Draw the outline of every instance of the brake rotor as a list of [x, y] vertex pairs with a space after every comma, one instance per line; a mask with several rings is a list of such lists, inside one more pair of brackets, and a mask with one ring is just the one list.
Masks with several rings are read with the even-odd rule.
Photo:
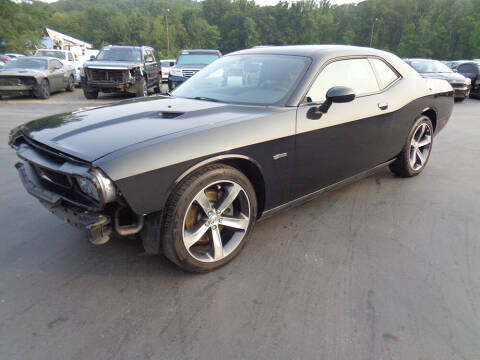
[[[187, 230], [191, 230], [197, 227], [198, 222], [204, 220], [206, 216], [201, 208], [198, 204], [194, 203], [191, 206], [186, 216], [185, 221], [185, 227]], [[223, 195], [223, 189], [218, 184], [216, 189], [212, 188], [205, 190], [205, 194], [210, 203], [213, 204], [217, 203], [218, 199]], [[194, 246], [202, 246], [209, 245], [211, 239], [209, 230], [202, 237]], [[228, 208], [224, 212], [225, 215], [233, 215], [233, 204], [230, 204]], [[218, 227], [221, 232], [223, 226], [219, 225]]]

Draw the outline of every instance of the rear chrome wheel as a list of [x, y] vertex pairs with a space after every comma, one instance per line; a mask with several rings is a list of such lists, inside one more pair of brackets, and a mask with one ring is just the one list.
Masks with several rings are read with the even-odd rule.
[[434, 132], [432, 123], [429, 117], [422, 115], [417, 119], [412, 127], [403, 149], [394, 162], [390, 166], [391, 171], [397, 175], [403, 177], [409, 177], [417, 175], [425, 168], [430, 156], [433, 142], [433, 136]]
[[425, 121], [417, 127], [411, 140], [410, 147], [410, 154], [409, 159], [411, 168], [415, 171], [419, 170], [425, 165], [430, 153], [431, 146], [432, 142], [432, 131]]
[[247, 240], [256, 218], [257, 211], [256, 194], [252, 185], [246, 176], [236, 169], [224, 164], [214, 164], [198, 170], [179, 184], [172, 194], [165, 209], [162, 236], [163, 252], [167, 258], [187, 271], [201, 272], [210, 271], [223, 265], [231, 260], [241, 251]]

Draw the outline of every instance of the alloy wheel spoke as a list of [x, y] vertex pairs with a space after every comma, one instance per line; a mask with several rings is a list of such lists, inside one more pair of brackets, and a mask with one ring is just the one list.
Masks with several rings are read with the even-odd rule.
[[222, 200], [217, 209], [220, 213], [221, 214], [230, 206], [237, 197], [239, 193], [242, 189], [239, 185], [235, 183], [230, 186], [228, 186], [227, 191], [227, 196]]
[[423, 147], [430, 144], [431, 142], [431, 136], [429, 135], [425, 135], [423, 139], [418, 142], [418, 146], [421, 147]]
[[410, 150], [410, 155], [409, 159], [410, 161], [410, 165], [413, 169], [415, 167], [416, 159], [416, 149], [412, 146]]
[[221, 225], [232, 228], [241, 230], [245, 230], [248, 228], [249, 222], [249, 218], [241, 212], [240, 217], [222, 217], [222, 220]]
[[194, 231], [185, 231], [184, 239], [185, 245], [188, 249], [198, 242], [203, 236], [207, 231], [209, 228], [208, 226], [204, 226], [208, 223], [205, 220], [200, 222], [199, 223]]
[[194, 200], [198, 203], [205, 213], [206, 214], [208, 215], [209, 211], [213, 210], [212, 209], [212, 207], [204, 191], [200, 191], [197, 195]]
[[213, 228], [212, 226], [212, 239], [214, 248], [214, 252], [213, 256], [214, 260], [218, 260], [222, 258], [223, 256], [223, 246], [220, 231], [218, 227]]
[[416, 151], [416, 154], [420, 162], [420, 165], [423, 165], [425, 161], [425, 158], [421, 151], [418, 148]]
[[418, 137], [417, 140], [418, 141], [420, 141], [422, 138], [425, 132], [426, 124], [424, 123], [418, 128], [420, 129], [416, 130], [420, 132]]

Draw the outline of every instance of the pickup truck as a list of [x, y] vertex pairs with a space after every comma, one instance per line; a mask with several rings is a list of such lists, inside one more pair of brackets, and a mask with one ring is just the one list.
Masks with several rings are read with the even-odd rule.
[[149, 92], [160, 92], [162, 80], [161, 77], [161, 64], [155, 60], [154, 48], [145, 46], [109, 45], [102, 48], [96, 57], [89, 61], [85, 62], [81, 70], [81, 83], [86, 99], [96, 99], [99, 92], [110, 93], [114, 92], [129, 93], [135, 94], [138, 97], [147, 96]]

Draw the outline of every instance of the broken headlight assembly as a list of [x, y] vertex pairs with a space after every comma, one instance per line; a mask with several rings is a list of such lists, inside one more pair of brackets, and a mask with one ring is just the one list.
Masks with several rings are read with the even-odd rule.
[[81, 192], [85, 195], [99, 202], [104, 203], [109, 203], [115, 201], [117, 197], [116, 188], [112, 181], [98, 169], [93, 169], [89, 171], [89, 176], [77, 176], [76, 181]]

